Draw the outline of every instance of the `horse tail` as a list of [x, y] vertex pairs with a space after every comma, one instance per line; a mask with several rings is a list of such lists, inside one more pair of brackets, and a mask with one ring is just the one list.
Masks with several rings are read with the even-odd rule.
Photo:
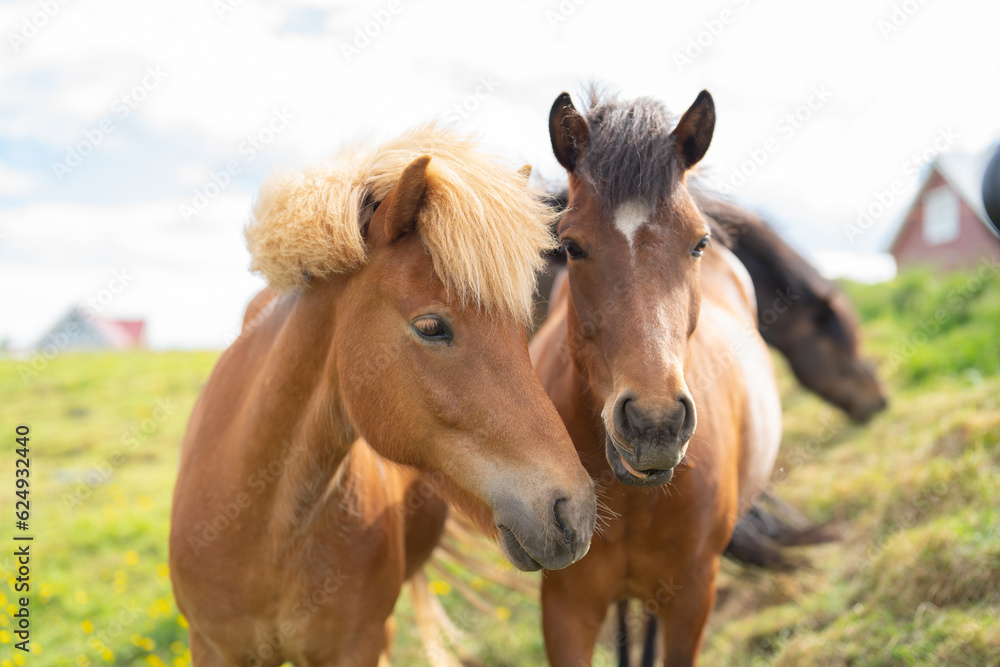
[[804, 565], [803, 561], [787, 556], [784, 547], [808, 546], [831, 542], [839, 539], [838, 533], [826, 524], [813, 524], [795, 508], [765, 491], [747, 513], [738, 521], [723, 555], [736, 562], [776, 571], [791, 571]]
[[[628, 624], [629, 605], [627, 600], [617, 602], [618, 625], [619, 653], [619, 667], [630, 667], [631, 663]], [[645, 626], [646, 630], [643, 645], [641, 660], [641, 667], [655, 667], [656, 651], [657, 617], [653, 615], [648, 615]]]
[[431, 667], [462, 667], [462, 663], [448, 646], [448, 642], [456, 645], [462, 638], [462, 633], [452, 622], [436, 597], [429, 592], [428, 582], [425, 570], [421, 569], [412, 576], [408, 583], [418, 633], [425, 653]]
[[616, 638], [618, 642], [619, 663], [619, 667], [630, 667], [629, 638], [628, 627], [627, 623], [628, 619], [628, 600], [621, 600], [616, 605], [617, 609], [618, 631]]

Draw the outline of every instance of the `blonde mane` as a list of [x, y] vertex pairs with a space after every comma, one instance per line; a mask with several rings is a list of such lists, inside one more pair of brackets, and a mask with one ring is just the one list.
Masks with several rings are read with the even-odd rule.
[[327, 165], [269, 177], [264, 183], [251, 221], [246, 230], [246, 241], [252, 257], [251, 270], [262, 274], [276, 291], [304, 289], [310, 276], [320, 277], [354, 271], [367, 260], [363, 234], [374, 203], [381, 202], [395, 186], [405, 167], [421, 155], [430, 154], [426, 191], [417, 218], [417, 231], [431, 256], [435, 270], [453, 299], [523, 318], [529, 318], [537, 274], [544, 264], [542, 252], [555, 247], [550, 227], [556, 213], [542, 202], [542, 194], [529, 187], [524, 177], [495, 158], [480, 151], [473, 139], [431, 124], [413, 130], [374, 149], [346, 151]]

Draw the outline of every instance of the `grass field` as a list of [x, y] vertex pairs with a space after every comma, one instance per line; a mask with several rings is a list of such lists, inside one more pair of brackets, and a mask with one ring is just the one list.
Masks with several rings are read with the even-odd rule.
[[[726, 563], [702, 664], [723, 665], [1000, 665], [1000, 274], [986, 269], [979, 276], [910, 274], [882, 286], [847, 286], [864, 321], [868, 350], [878, 361], [893, 390], [891, 407], [867, 426], [859, 426], [798, 388], [784, 370], [785, 438], [774, 490], [815, 519], [834, 522], [844, 540], [808, 551], [813, 567], [786, 574], [751, 571]], [[0, 665], [88, 666], [116, 664], [182, 667], [190, 663], [184, 621], [173, 604], [166, 561], [169, 508], [179, 442], [197, 392], [212, 368], [217, 353], [136, 353], [112, 355], [62, 355], [50, 360], [0, 360], [0, 400], [4, 433], [0, 506], [10, 509], [0, 531], [6, 546], [13, 530], [14, 427], [21, 422], [31, 425], [33, 626], [30, 655], [13, 649], [14, 559], [5, 545], [0, 564]], [[538, 606], [531, 596], [506, 591], [464, 572], [459, 577], [493, 604], [488, 614], [471, 608], [444, 576], [431, 573], [431, 587], [466, 634], [465, 648], [487, 665], [543, 665]], [[398, 608], [400, 634], [394, 661], [396, 665], [425, 664], [414, 636], [409, 602], [404, 596]], [[604, 647], [595, 664], [615, 664]]]

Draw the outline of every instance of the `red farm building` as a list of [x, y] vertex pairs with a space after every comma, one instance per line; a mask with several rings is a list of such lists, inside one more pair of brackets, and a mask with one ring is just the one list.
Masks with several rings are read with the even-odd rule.
[[975, 268], [983, 259], [990, 258], [994, 261], [1000, 261], [1000, 237], [990, 222], [983, 204], [982, 186], [985, 170], [993, 151], [992, 147], [974, 155], [952, 153], [939, 155], [925, 171], [912, 201], [906, 210], [901, 224], [889, 247], [899, 269], [915, 266], [932, 266], [947, 270]]

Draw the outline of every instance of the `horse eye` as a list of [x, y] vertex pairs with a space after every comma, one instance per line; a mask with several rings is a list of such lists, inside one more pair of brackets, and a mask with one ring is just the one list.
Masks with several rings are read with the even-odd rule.
[[569, 239], [562, 242], [562, 245], [566, 252], [568, 258], [573, 259], [583, 259], [586, 255], [576, 242]]
[[443, 340], [450, 340], [450, 333], [444, 322], [438, 316], [422, 316], [415, 320], [412, 324], [415, 331], [422, 337], [428, 340], [436, 341]]
[[705, 236], [698, 242], [691, 252], [692, 256], [697, 257], [701, 257], [704, 251], [709, 244], [709, 237]]

